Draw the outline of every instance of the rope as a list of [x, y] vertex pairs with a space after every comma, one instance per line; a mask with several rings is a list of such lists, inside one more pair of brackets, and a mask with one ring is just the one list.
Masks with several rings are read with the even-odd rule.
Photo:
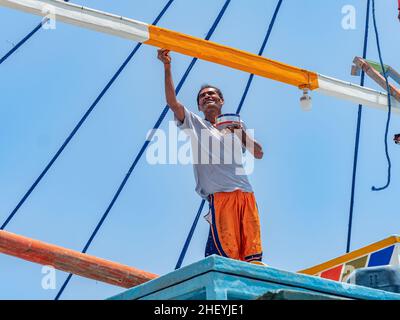
[[202, 211], [205, 204], [205, 200], [203, 199], [201, 202], [194, 221], [192, 225], [186, 240], [183, 248], [178, 259], [178, 261], [175, 267], [175, 271], [176, 270], [180, 268], [182, 264], [189, 246], [191, 241]]
[[[85, 246], [82, 253], [86, 252], [108, 215], [119, 196], [129, 178], [147, 147], [151, 141], [157, 129], [158, 129], [169, 110], [168, 104], [166, 105], [163, 110], [152, 131], [140, 150], [122, 182], [113, 198], [111, 202], [102, 216]], [[231, 0], [227, 0], [218, 15], [214, 23], [206, 36], [205, 40], [209, 40], [223, 16]], [[194, 58], [191, 62], [182, 78], [181, 79], [176, 89], [176, 94], [177, 96], [192, 69], [198, 59]], [[55, 299], [58, 300], [65, 289], [71, 278], [73, 274], [69, 274], [67, 278], [62, 286]]]
[[[17, 205], [7, 218], [3, 224], [0, 228], [0, 230], [4, 230], [9, 223], [13, 218], [20, 208], [25, 202], [30, 195], [35, 189], [42, 179], [53, 165], [80, 128], [87, 118], [103, 97], [131, 60], [134, 56], [142, 44], [138, 43], [105, 87], [74, 128], [62, 145], [32, 185], [24, 195]], [[164, 14], [174, 0], [169, 0], [163, 9], [154, 21], [153, 25], [157, 24], [160, 19]]]
[[[355, 150], [353, 164], [352, 184], [351, 193], [350, 208], [348, 230], [346, 252], [347, 254], [350, 250], [351, 236], [354, 205], [355, 188], [357, 168], [359, 147], [360, 136], [362, 115], [362, 105], [359, 105], [358, 110], [357, 126], [355, 144]], [[365, 59], [367, 55], [369, 28], [370, 4], [370, 0], [368, 0], [367, 5], [366, 17], [365, 30], [364, 40], [363, 57]], [[362, 70], [360, 86], [364, 86], [365, 78], [365, 72]]]
[[[180, 268], [182, 264], [187, 251], [191, 241], [201, 213], [205, 203], [205, 200], [202, 200], [199, 208], [193, 223], [182, 250], [177, 263], [175, 267], [175, 270]], [[265, 47], [268, 41], [278, 13], [279, 11], [283, 0], [279, 0], [274, 13], [271, 21], [269, 25], [267, 33], [258, 54], [260, 56], [263, 54]], [[254, 74], [250, 74], [248, 81], [238, 107], [236, 113], [239, 114], [242, 108], [244, 102], [246, 98], [254, 77]]]
[[[4, 62], [15, 52], [27, 41], [42, 28], [43, 25], [47, 23], [50, 19], [49, 18], [45, 18], [29, 33], [18, 43], [7, 53], [0, 59], [0, 65]], [[69, 2], [69, 0], [64, 0], [65, 2]]]
[[376, 37], [376, 41], [378, 50], [380, 63], [382, 68], [386, 83], [386, 88], [388, 96], [388, 112], [386, 125], [385, 132], [385, 138], [384, 142], [385, 146], [385, 153], [388, 164], [387, 182], [385, 186], [377, 188], [374, 186], [372, 187], [372, 191], [380, 191], [386, 189], [390, 185], [391, 175], [391, 161], [390, 156], [388, 150], [388, 134], [391, 116], [391, 93], [386, 69], [385, 69], [380, 46], [379, 34], [376, 21], [375, 6], [375, 0], [372, 0], [372, 7], [374, 27]]
[[48, 20], [49, 19], [44, 19], [28, 34], [17, 44], [7, 53], [0, 59], [0, 65], [4, 62], [15, 52], [27, 41], [38, 31], [42, 28], [42, 24], [43, 26]]
[[[265, 49], [266, 44], [267, 44], [278, 14], [283, 0], [279, 0], [274, 13], [271, 21], [269, 25], [268, 30], [263, 43], [259, 51], [258, 55], [261, 57]], [[250, 74], [248, 81], [243, 94], [236, 112], [238, 114], [240, 113], [244, 102], [246, 98], [254, 77], [254, 74]]]

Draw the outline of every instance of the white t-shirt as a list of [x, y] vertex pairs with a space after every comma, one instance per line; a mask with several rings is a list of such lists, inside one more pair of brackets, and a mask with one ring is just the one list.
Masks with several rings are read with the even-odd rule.
[[175, 121], [178, 127], [190, 136], [192, 149], [194, 174], [196, 182], [196, 191], [202, 198], [207, 199], [209, 195], [218, 192], [231, 192], [237, 190], [241, 190], [245, 192], [253, 192], [243, 165], [243, 151], [242, 142], [236, 134], [232, 133], [226, 129], [221, 131], [216, 128], [207, 120], [203, 119], [186, 108], [184, 108], [185, 118], [182, 124], [175, 116]]

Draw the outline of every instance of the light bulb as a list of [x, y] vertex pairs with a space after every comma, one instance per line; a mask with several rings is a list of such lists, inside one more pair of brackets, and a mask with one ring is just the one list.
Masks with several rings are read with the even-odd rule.
[[301, 98], [300, 99], [300, 104], [303, 111], [310, 111], [312, 108], [312, 99], [309, 95], [308, 93], [308, 89], [303, 89], [303, 94]]

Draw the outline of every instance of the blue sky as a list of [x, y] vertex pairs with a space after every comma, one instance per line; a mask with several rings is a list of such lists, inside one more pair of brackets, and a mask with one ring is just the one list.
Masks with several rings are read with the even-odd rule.
[[[260, 211], [265, 262], [276, 268], [293, 271], [309, 267], [345, 253], [357, 114], [357, 105], [313, 93], [313, 110], [305, 114], [299, 106], [300, 92], [296, 88], [256, 76], [242, 111], [242, 117], [249, 128], [254, 128], [256, 139], [264, 145], [265, 158], [256, 162], [254, 173], [250, 176]], [[0, 67], [0, 222], [6, 218], [119, 66], [137, 43], [59, 23], [56, 30], [42, 30]], [[163, 71], [154, 47], [142, 46], [135, 57], [99, 104], [64, 152], [8, 226], [8, 231], [80, 251], [109, 203], [164, 106]], [[162, 275], [172, 272], [201, 200], [194, 190], [192, 166], [174, 165], [149, 165], [143, 157], [87, 253]], [[359, 83], [359, 78], [349, 75], [353, 57], [362, 55], [366, 1], [358, 0], [284, 0], [264, 56], [340, 79]], [[386, 160], [383, 148], [386, 112], [363, 108], [354, 215], [352, 250], [399, 232], [398, 195], [400, 184], [400, 149], [390, 141], [389, 149], [393, 165], [391, 186], [383, 192], [371, 192], [371, 185], [382, 186], [386, 181]], [[233, 0], [211, 40], [255, 53], [259, 50], [277, 1], [273, 0]], [[191, 110], [197, 110], [195, 99], [199, 87], [204, 83], [212, 83], [224, 90], [225, 112], [236, 111], [249, 74], [199, 60], [182, 89], [178, 99]], [[43, 290], [41, 266], [0, 255], [0, 299], [53, 299], [57, 290]], [[225, 1], [221, 0], [176, 0], [158, 25], [204, 38]], [[377, 15], [384, 61], [398, 69], [399, 42], [395, 40], [400, 28], [397, 18], [397, 1], [377, 0]], [[79, 4], [151, 23], [165, 4], [166, 0], [143, 1], [135, 0], [80, 0]], [[41, 21], [38, 17], [0, 7], [0, 57]], [[74, 276], [63, 295], [62, 299], [102, 299], [118, 293], [124, 289]], [[184, 263], [188, 264], [203, 259], [208, 224], [201, 218]], [[344, 30], [341, 25], [343, 5], [356, 7], [356, 30]], [[176, 84], [192, 59], [173, 53], [173, 73]], [[369, 59], [378, 60], [373, 29], [371, 23], [368, 53]], [[398, 116], [392, 118], [389, 136], [400, 131]], [[57, 271], [57, 289], [68, 275]], [[166, 129], [173, 116], [170, 112], [160, 128]], [[378, 88], [367, 79], [366, 86]]]

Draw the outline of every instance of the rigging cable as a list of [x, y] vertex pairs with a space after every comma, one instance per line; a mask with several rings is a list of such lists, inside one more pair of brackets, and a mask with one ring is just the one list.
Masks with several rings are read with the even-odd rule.
[[376, 20], [375, 5], [375, 0], [372, 0], [372, 5], [373, 19], [375, 34], [380, 63], [382, 70], [383, 76], [385, 77], [387, 94], [388, 96], [388, 110], [384, 141], [385, 149], [385, 153], [388, 165], [387, 182], [385, 186], [376, 188], [378, 187], [373, 186], [371, 191], [381, 191], [385, 189], [390, 185], [391, 177], [391, 161], [388, 149], [388, 134], [391, 117], [392, 106], [391, 105], [391, 92], [387, 72], [385, 68], [382, 56], [379, 37], [379, 32], [377, 26]]
[[[4, 62], [15, 52], [27, 41], [42, 28], [42, 26], [46, 24], [50, 19], [46, 17], [29, 33], [19, 42], [8, 52], [0, 59], [0, 65]], [[64, 0], [65, 2], [69, 2], [69, 0]]]
[[[125, 185], [147, 147], [151, 141], [157, 129], [158, 129], [169, 110], [168, 104], [166, 105], [163, 110], [153, 129], [140, 150], [119, 187], [113, 198], [94, 230], [84, 248], [82, 253], [86, 253], [89, 247], [108, 215], [117, 200]], [[205, 40], [209, 40], [217, 27], [231, 1], [232, 0], [226, 0], [222, 8], [212, 26], [207, 34]], [[181, 79], [176, 89], [176, 95], [177, 95], [185, 82], [188, 76], [198, 59], [197, 58], [193, 58], [185, 73]], [[55, 300], [58, 300], [65, 289], [69, 282], [72, 277], [72, 274], [69, 274], [67, 278], [63, 284], [55, 298]]]
[[[355, 147], [353, 164], [352, 183], [351, 192], [350, 207], [348, 227], [346, 253], [350, 252], [350, 248], [352, 227], [353, 216], [354, 204], [355, 190], [356, 178], [358, 159], [359, 147], [361, 127], [362, 116], [362, 112], [363, 106], [360, 104], [358, 108], [357, 127], [356, 132]], [[369, 31], [370, 4], [370, 0], [368, 0], [367, 3], [366, 19], [365, 26], [364, 42], [363, 51], [363, 59], [366, 59], [367, 54]], [[362, 71], [361, 76], [361, 81], [359, 85], [364, 86], [365, 80], [365, 73], [366, 72]]]
[[[140, 47], [141, 47], [142, 43], [138, 43], [133, 50], [126, 59], [92, 104], [77, 124], [64, 142], [53, 157], [22, 198], [7, 218], [0, 228], [0, 230], [4, 230], [9, 223], [13, 218], [20, 208], [24, 203], [53, 165], [58, 158], [75, 135], [88, 117], [110, 88], [117, 79], [121, 73], [132, 59]], [[155, 20], [154, 19], [153, 25], [156, 25], [161, 18], [174, 0], [169, 0]]]

